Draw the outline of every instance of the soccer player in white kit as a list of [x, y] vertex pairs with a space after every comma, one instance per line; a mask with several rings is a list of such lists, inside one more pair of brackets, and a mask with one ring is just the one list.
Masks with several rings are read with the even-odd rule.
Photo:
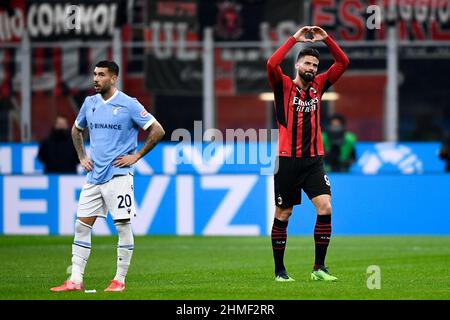
[[[109, 210], [118, 234], [117, 259], [117, 273], [105, 291], [125, 291], [125, 279], [131, 259], [134, 247], [134, 242], [131, 225], [131, 219], [136, 213], [134, 198], [132, 165], [154, 148], [157, 143], [161, 140], [165, 133], [162, 127], [150, 113], [135, 99], [118, 90], [115, 86], [119, 73], [119, 66], [114, 61], [101, 61], [96, 64], [94, 72], [94, 87], [97, 94], [86, 98], [72, 128], [72, 139], [82, 166], [87, 173], [87, 180], [81, 191], [78, 205], [74, 239], [72, 247], [72, 269], [70, 278], [60, 286], [51, 288], [52, 292], [71, 291], [84, 291], [83, 282], [84, 271], [91, 251], [91, 231], [97, 217], [105, 217]], [[83, 143], [83, 131], [87, 127], [89, 131], [91, 152], [91, 159], [87, 157]], [[137, 137], [139, 127], [149, 132], [148, 136], [143, 146], [137, 151]]]

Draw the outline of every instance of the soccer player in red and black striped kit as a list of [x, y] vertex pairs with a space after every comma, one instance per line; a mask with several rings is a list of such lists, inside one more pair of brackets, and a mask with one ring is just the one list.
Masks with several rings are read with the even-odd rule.
[[[306, 26], [300, 29], [281, 46], [269, 59], [267, 65], [268, 78], [274, 93], [276, 114], [279, 132], [278, 151], [278, 169], [274, 176], [275, 200], [276, 208], [274, 221], [271, 234], [275, 268], [275, 281], [295, 281], [288, 275], [283, 261], [286, 244], [288, 220], [292, 213], [293, 206], [301, 203], [301, 190], [303, 189], [316, 208], [317, 219], [314, 231], [315, 249], [315, 261], [311, 275], [311, 280], [335, 281], [336, 277], [330, 275], [325, 265], [325, 258], [331, 235], [331, 189], [329, 180], [324, 170], [323, 163], [324, 150], [321, 136], [320, 119], [320, 103], [323, 93], [338, 80], [347, 68], [349, 63], [348, 58], [333, 39], [321, 28], [317, 26]], [[334, 64], [325, 72], [317, 75], [319, 60], [319, 53], [316, 49], [308, 47], [300, 51], [295, 66], [297, 74], [294, 80], [284, 74], [280, 67], [281, 62], [292, 47], [298, 42], [315, 42], [322, 41], [327, 45], [335, 60]], [[313, 38], [306, 38], [309, 33]]]

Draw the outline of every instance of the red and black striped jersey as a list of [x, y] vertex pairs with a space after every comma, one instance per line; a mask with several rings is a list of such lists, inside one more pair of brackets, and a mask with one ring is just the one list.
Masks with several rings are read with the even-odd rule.
[[276, 116], [279, 131], [278, 146], [278, 155], [290, 157], [311, 157], [320, 155], [324, 155], [320, 123], [320, 104], [322, 95], [330, 86], [336, 82], [348, 67], [349, 61], [346, 55], [332, 38], [328, 36], [325, 41], [335, 60], [334, 64], [325, 72], [317, 75], [306, 90], [296, 85], [293, 80], [282, 72], [280, 65], [282, 61], [291, 48], [295, 45], [297, 41], [294, 37], [290, 37], [269, 59], [267, 65], [268, 79], [274, 93]]

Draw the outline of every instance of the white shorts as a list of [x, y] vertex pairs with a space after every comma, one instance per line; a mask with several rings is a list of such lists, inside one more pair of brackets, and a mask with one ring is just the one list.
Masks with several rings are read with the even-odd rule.
[[109, 211], [113, 220], [128, 219], [136, 216], [136, 211], [134, 201], [133, 178], [132, 174], [115, 176], [105, 184], [97, 185], [87, 183], [83, 186], [78, 204], [77, 217], [91, 217], [98, 216], [106, 218], [107, 212]]

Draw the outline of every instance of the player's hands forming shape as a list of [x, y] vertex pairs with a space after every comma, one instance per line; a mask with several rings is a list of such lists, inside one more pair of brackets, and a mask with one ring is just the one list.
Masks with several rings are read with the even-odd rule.
[[306, 36], [311, 30], [313, 28], [310, 26], [305, 26], [300, 29], [294, 34], [294, 38], [298, 41], [305, 42], [311, 42], [311, 39], [307, 39]]
[[311, 30], [311, 32], [313, 36], [312, 42], [318, 41], [322, 41], [326, 39], [328, 36], [328, 34], [322, 28], [317, 26], [313, 26]]
[[92, 160], [87, 157], [85, 157], [80, 159], [80, 163], [83, 169], [87, 172], [89, 172], [93, 170], [93, 164]]
[[[298, 41], [303, 42], [313, 42], [325, 40], [328, 35], [323, 29], [317, 26], [305, 26], [300, 29], [294, 34], [294, 38]], [[312, 39], [305, 37], [309, 34], [310, 34], [312, 35]]]
[[113, 163], [114, 166], [119, 167], [127, 167], [132, 165], [138, 161], [139, 160], [139, 156], [136, 154], [131, 154], [133, 155], [120, 156], [115, 159]]

